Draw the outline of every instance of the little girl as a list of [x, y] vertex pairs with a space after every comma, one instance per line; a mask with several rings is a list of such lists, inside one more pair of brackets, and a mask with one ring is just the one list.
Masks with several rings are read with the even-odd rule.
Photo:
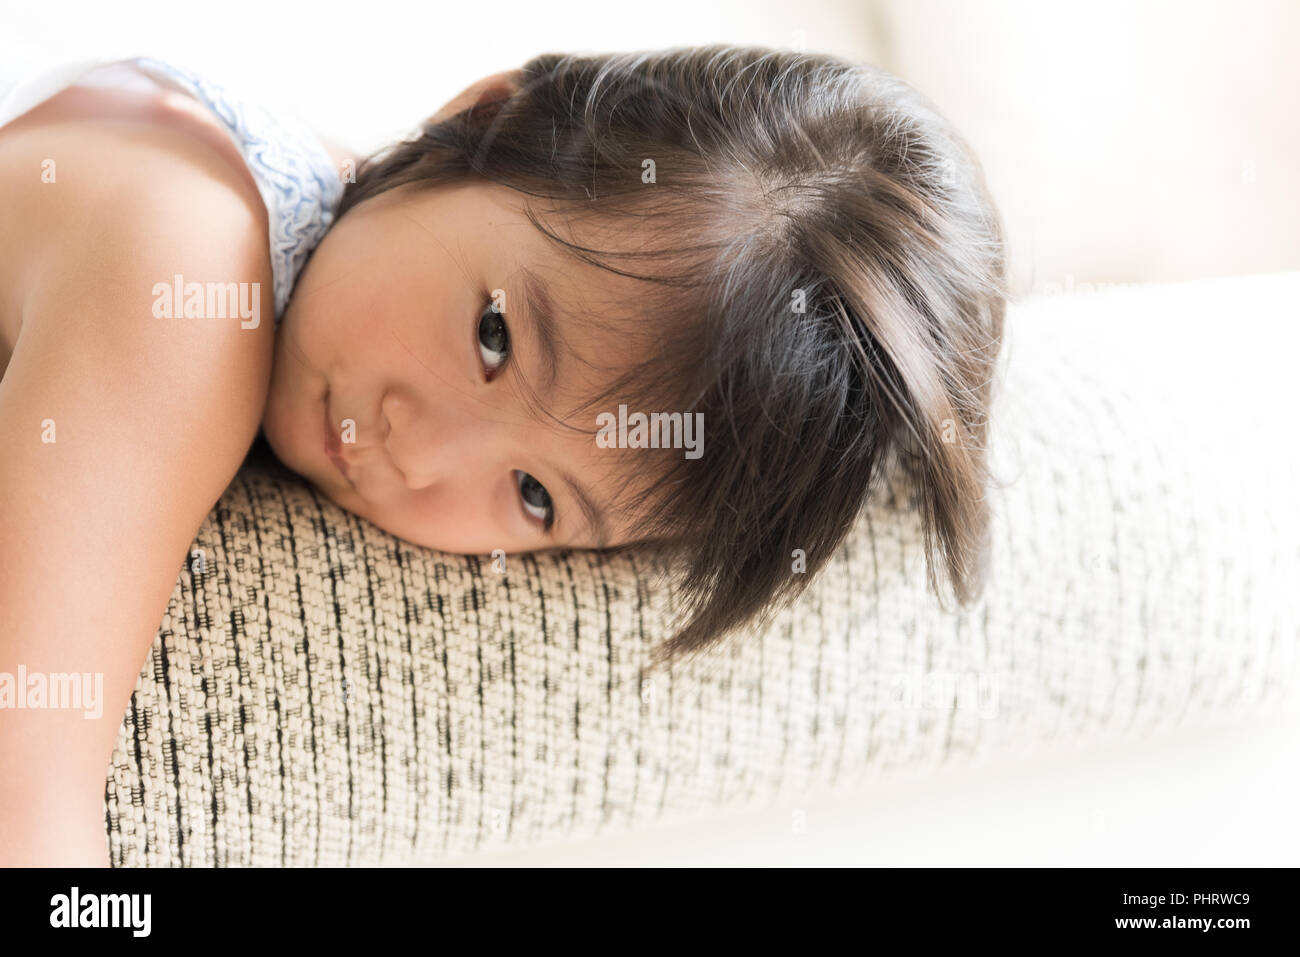
[[104, 863], [103, 779], [122, 714], [194, 534], [260, 431], [279, 458], [343, 507], [416, 544], [458, 553], [655, 546], [672, 560], [684, 598], [680, 630], [660, 653], [696, 652], [798, 594], [838, 547], [883, 471], [898, 466], [910, 480], [925, 529], [932, 587], [941, 568], [959, 601], [977, 593], [985, 547], [986, 415], [1004, 315], [1004, 261], [999, 221], [969, 148], [921, 96], [880, 70], [824, 55], [717, 46], [601, 56], [545, 55], [474, 83], [405, 140], [360, 163], [203, 78], [154, 58], [71, 68], [0, 92], [0, 171], [7, 224], [0, 241], [0, 579], [0, 671], [103, 672], [104, 717], [92, 731], [79, 712], [0, 713], [0, 863]]

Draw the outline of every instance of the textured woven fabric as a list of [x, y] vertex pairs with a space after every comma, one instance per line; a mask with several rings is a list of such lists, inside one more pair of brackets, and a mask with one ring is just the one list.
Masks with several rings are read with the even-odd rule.
[[684, 665], [642, 677], [649, 649], [667, 636], [673, 601], [641, 559], [580, 552], [509, 556], [502, 575], [486, 559], [447, 555], [409, 545], [340, 510], [272, 462], [250, 460], [199, 531], [122, 725], [106, 788], [106, 824], [115, 865], [302, 865], [435, 863], [484, 849], [549, 842], [867, 786], [881, 775], [1225, 720], [1295, 692], [1300, 631], [1300, 519], [1295, 502], [1300, 456], [1285, 402], [1265, 403], [1294, 349], [1300, 274], [1044, 300], [1012, 308], [1006, 368], [993, 415], [994, 543], [988, 587], [975, 606], [952, 614], [927, 593], [917, 517], [901, 487], [884, 490], [811, 590], [767, 627]]

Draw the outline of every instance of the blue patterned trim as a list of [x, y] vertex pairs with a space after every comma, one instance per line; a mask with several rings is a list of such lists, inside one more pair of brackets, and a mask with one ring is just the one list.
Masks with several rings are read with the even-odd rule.
[[276, 324], [281, 319], [298, 274], [310, 254], [332, 224], [343, 190], [342, 178], [316, 135], [302, 124], [271, 114], [268, 110], [231, 94], [222, 86], [202, 76], [147, 56], [128, 60], [137, 67], [171, 80], [208, 107], [229, 132], [247, 164], [268, 210], [270, 258], [272, 262]]

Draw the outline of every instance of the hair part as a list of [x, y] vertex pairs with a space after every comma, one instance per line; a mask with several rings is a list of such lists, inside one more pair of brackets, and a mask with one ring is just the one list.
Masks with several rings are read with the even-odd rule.
[[[761, 625], [778, 606], [794, 599], [840, 546], [883, 476], [898, 468], [912, 485], [921, 517], [929, 586], [941, 599], [940, 568], [959, 603], [970, 603], [981, 591], [988, 548], [988, 411], [1004, 316], [1006, 283], [1002, 228], [975, 156], [952, 128], [915, 90], [878, 68], [824, 55], [716, 45], [608, 55], [540, 55], [523, 65], [513, 94], [481, 101], [366, 160], [345, 192], [338, 215], [389, 189], [496, 183], [525, 194], [531, 223], [572, 257], [637, 282], [645, 290], [624, 310], [583, 316], [622, 335], [637, 359], [577, 411], [628, 409], [703, 413], [707, 439], [702, 459], [685, 459], [679, 450], [610, 450], [625, 477], [617, 498], [638, 539], [665, 549], [683, 613], [675, 636], [654, 652], [655, 664], [700, 651], [744, 625]], [[807, 556], [804, 574], [791, 570], [795, 549]], [[612, 240], [603, 250], [585, 244], [598, 236]]]

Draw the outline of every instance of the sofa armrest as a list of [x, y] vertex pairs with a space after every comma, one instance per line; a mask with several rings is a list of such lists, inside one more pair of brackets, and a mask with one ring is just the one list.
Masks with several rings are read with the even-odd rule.
[[[898, 482], [883, 489], [819, 579], [765, 629], [656, 674], [642, 675], [651, 648], [667, 638], [674, 598], [637, 553], [556, 552], [508, 557], [504, 575], [483, 558], [447, 555], [410, 545], [341, 510], [273, 462], [250, 459], [199, 531], [122, 724], [106, 790], [106, 824], [115, 866], [432, 864], [490, 848], [532, 845], [866, 786], [879, 775], [1217, 721], [1294, 693], [1299, 632], [1300, 529], [1295, 498], [1300, 457], [1286, 406], [1265, 408], [1246, 389], [1261, 358], [1248, 330], [1294, 327], [1298, 274], [1037, 300], [1011, 309], [1007, 360], [993, 416], [993, 549], [987, 590], [973, 606], [952, 613], [927, 592], [918, 518]], [[1193, 373], [1219, 369], [1230, 389]], [[1241, 369], [1230, 365], [1226, 340], [1235, 341]]]

